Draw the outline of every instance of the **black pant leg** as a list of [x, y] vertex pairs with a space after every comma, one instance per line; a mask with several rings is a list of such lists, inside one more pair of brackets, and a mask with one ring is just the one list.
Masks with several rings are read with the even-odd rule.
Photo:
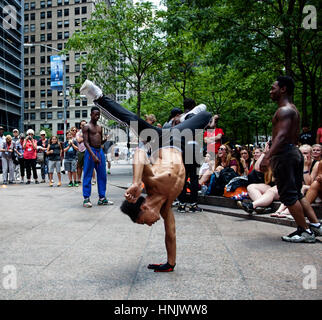
[[31, 162], [31, 166], [33, 173], [33, 177], [35, 180], [38, 179], [37, 171], [36, 166], [36, 159], [32, 159]]
[[25, 164], [26, 168], [27, 178], [29, 181], [31, 178], [31, 159], [25, 159]]

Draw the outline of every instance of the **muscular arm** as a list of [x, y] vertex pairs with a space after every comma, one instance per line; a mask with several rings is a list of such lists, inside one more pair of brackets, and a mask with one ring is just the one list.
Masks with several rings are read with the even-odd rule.
[[270, 149], [266, 155], [265, 158], [269, 159], [274, 155], [280, 152], [285, 144], [290, 143], [290, 132], [292, 132], [295, 130], [293, 129], [294, 123], [293, 119], [295, 116], [295, 111], [293, 110], [289, 107], [281, 107], [276, 116], [278, 117], [277, 119], [278, 123], [276, 125], [278, 126], [277, 130], [277, 134], [274, 137]]
[[131, 186], [127, 189], [124, 195], [127, 201], [132, 202], [132, 203], [136, 202], [141, 193], [142, 177], [145, 165], [148, 164], [148, 160], [146, 154], [146, 152], [140, 149], [137, 149], [134, 155], [133, 162], [133, 182]]
[[165, 234], [165, 243], [167, 254], [168, 263], [173, 266], [176, 264], [176, 233], [175, 220], [173, 212], [171, 208], [171, 203], [169, 206], [168, 201], [163, 209], [161, 210], [161, 214], [164, 220]]

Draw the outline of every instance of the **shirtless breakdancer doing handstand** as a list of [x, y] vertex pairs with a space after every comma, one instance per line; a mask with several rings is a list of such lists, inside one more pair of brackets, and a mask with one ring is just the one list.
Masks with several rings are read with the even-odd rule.
[[[163, 129], [152, 126], [136, 115], [109, 98], [103, 95], [102, 90], [95, 85], [91, 81], [86, 80], [80, 90], [81, 94], [86, 94], [87, 97], [93, 99], [95, 104], [103, 109], [109, 118], [114, 120], [126, 126], [130, 126], [138, 136], [146, 129], [150, 129], [150, 132], [154, 133], [154, 140], [152, 137], [152, 163], [148, 158], [145, 151], [139, 148], [135, 151], [133, 162], [133, 183], [126, 191], [124, 196], [126, 200], [121, 204], [121, 211], [129, 216], [133, 222], [150, 226], [160, 219], [160, 214], [164, 220], [165, 234], [165, 243], [167, 254], [167, 263], [163, 264], [152, 264], [148, 265], [148, 269], [154, 269], [155, 272], [166, 272], [173, 271], [176, 264], [176, 236], [175, 219], [171, 207], [173, 202], [181, 192], [183, 188], [185, 180], [185, 171], [182, 159], [182, 152], [184, 152], [184, 139], [179, 135], [185, 130], [193, 130], [204, 129], [209, 122], [211, 114], [205, 111], [200, 112], [191, 118], [169, 129]], [[147, 195], [145, 198], [141, 195], [141, 187], [143, 181]], [[134, 121], [136, 125], [133, 126]]]

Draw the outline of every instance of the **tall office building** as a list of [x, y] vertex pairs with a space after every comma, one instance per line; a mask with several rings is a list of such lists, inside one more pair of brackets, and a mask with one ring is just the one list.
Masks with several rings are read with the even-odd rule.
[[[51, 129], [53, 135], [57, 135], [62, 138], [64, 128], [63, 91], [51, 90], [50, 84], [51, 80], [50, 60], [50, 56], [60, 54], [49, 48], [54, 48], [59, 50], [63, 50], [68, 39], [73, 33], [82, 28], [82, 24], [91, 17], [91, 14], [95, 8], [95, 1], [83, 0], [45, 0], [39, 1], [25, 0], [24, 7], [24, 43], [35, 44], [34, 46], [24, 48], [24, 131], [31, 127], [38, 135], [41, 128], [46, 128]], [[93, 102], [82, 98], [67, 96], [67, 129], [73, 126], [79, 127], [79, 124], [82, 119], [89, 120], [91, 107], [93, 106]], [[67, 92], [74, 86], [81, 72], [87, 66], [77, 63], [77, 59], [82, 55], [86, 55], [86, 52], [70, 52], [66, 58], [66, 78]], [[102, 115], [99, 123], [106, 128], [108, 120]]]
[[6, 131], [11, 132], [14, 128], [23, 129], [23, 93], [22, 89], [23, 85], [23, 17], [23, 9], [22, 5], [23, 1], [15, 0], [1, 0], [0, 3], [1, 16], [0, 21], [0, 125], [4, 127]]

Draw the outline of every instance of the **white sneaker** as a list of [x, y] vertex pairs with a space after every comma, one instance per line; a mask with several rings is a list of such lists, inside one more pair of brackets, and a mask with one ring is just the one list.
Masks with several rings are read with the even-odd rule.
[[102, 96], [103, 94], [102, 90], [91, 81], [89, 80], [85, 80], [85, 81], [80, 89], [80, 93], [83, 95], [85, 95], [93, 100], [96, 100]]

